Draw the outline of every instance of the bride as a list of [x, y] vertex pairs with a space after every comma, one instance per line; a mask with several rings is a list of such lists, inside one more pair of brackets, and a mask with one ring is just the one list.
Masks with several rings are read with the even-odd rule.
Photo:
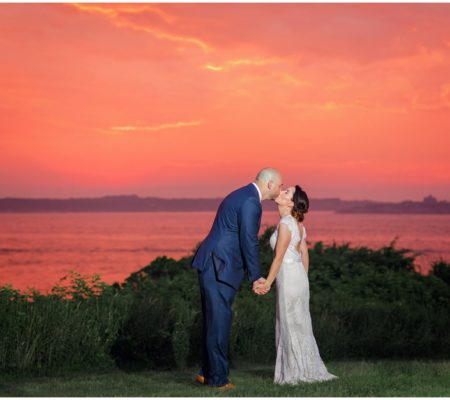
[[300, 382], [313, 382], [330, 380], [338, 377], [328, 372], [320, 356], [316, 341], [313, 334], [309, 306], [309, 286], [308, 275], [309, 261], [306, 240], [306, 230], [303, 224], [304, 214], [308, 212], [309, 202], [307, 194], [297, 185], [284, 190], [275, 200], [281, 219], [277, 228], [270, 238], [270, 244], [275, 253], [266, 282], [260, 289], [267, 293], [276, 277], [276, 348], [277, 352], [274, 382], [281, 384], [294, 384]]

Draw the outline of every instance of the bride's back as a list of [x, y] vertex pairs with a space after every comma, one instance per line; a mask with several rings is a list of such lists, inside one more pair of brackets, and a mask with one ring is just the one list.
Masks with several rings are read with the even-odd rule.
[[[295, 218], [291, 215], [281, 217], [279, 224], [286, 224], [288, 228], [291, 233], [291, 237], [289, 245], [283, 258], [283, 261], [301, 261], [300, 248], [301, 241], [305, 240], [306, 236], [306, 229], [303, 223], [299, 224]], [[278, 238], [278, 225], [276, 229], [270, 238], [270, 244], [273, 250], [275, 250], [277, 238]], [[302, 234], [300, 234], [300, 229], [302, 229]]]

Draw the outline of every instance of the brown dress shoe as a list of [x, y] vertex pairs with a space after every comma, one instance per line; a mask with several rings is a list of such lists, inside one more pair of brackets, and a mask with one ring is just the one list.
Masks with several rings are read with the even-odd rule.
[[236, 385], [235, 385], [230, 382], [229, 383], [216, 387], [220, 390], [226, 390], [235, 389], [236, 387]]
[[201, 375], [197, 374], [195, 380], [197, 382], [201, 384], [207, 384], [205, 377]]

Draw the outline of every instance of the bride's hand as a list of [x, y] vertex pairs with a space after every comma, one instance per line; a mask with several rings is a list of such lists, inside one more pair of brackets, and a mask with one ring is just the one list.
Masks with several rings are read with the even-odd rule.
[[262, 285], [261, 290], [265, 291], [265, 293], [264, 294], [268, 293], [271, 289], [271, 283], [270, 285], [267, 281]]
[[271, 284], [269, 284], [266, 280], [264, 283], [260, 284], [254, 288], [255, 293], [256, 293], [259, 295], [263, 295], [267, 294], [270, 290], [271, 288]]

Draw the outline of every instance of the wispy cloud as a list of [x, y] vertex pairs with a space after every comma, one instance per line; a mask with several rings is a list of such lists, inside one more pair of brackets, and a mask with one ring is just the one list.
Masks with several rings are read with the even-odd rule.
[[113, 25], [119, 28], [127, 28], [145, 33], [151, 35], [157, 39], [192, 45], [202, 49], [205, 53], [213, 49], [206, 42], [198, 38], [186, 35], [178, 34], [157, 28], [148, 24], [140, 24], [132, 21], [126, 18], [126, 14], [133, 14], [149, 12], [157, 15], [166, 22], [170, 24], [179, 18], [167, 13], [154, 5], [121, 5], [114, 7], [110, 5], [74, 4], [69, 5], [80, 11], [102, 15], [110, 20]]
[[401, 55], [387, 59], [382, 59], [376, 62], [377, 66], [406, 68], [410, 71], [411, 69], [424, 70], [422, 69], [442, 65], [446, 62], [448, 62], [448, 51], [445, 51], [429, 48], [420, 44], [415, 52], [404, 56]]
[[414, 94], [411, 100], [411, 108], [415, 110], [429, 111], [438, 110], [442, 110], [450, 108], [450, 84], [445, 84], [437, 91], [432, 91], [429, 93], [422, 93], [418, 92]]
[[344, 110], [351, 110], [349, 109], [360, 110], [383, 111], [388, 112], [396, 112], [403, 113], [407, 111], [406, 107], [384, 106], [373, 105], [353, 102], [325, 101], [323, 102], [299, 102], [293, 103], [289, 106], [292, 108], [311, 110], [328, 111], [330, 112]]
[[281, 76], [284, 82], [295, 86], [311, 86], [311, 82], [306, 80], [302, 80], [297, 78], [296, 77], [286, 73], [285, 73], [281, 75]]
[[117, 16], [120, 14], [133, 14], [150, 13], [158, 15], [163, 21], [167, 23], [172, 23], [179, 18], [164, 11], [158, 7], [154, 4], [103, 4], [99, 5], [82, 3], [83, 4], [70, 4], [68, 5], [74, 7], [79, 10], [94, 13], [98, 13], [113, 16]]
[[204, 122], [200, 121], [189, 121], [187, 122], [182, 122], [166, 123], [158, 125], [152, 126], [136, 126], [132, 125], [116, 126], [111, 127], [107, 129], [99, 129], [103, 133], [117, 135], [136, 132], [152, 132], [170, 129], [175, 129], [200, 125]]
[[450, 84], [446, 84], [442, 86], [441, 91], [441, 97], [446, 106], [450, 108]]
[[205, 69], [217, 72], [229, 70], [236, 67], [245, 66], [262, 66], [279, 62], [280, 60], [276, 58], [269, 58], [265, 59], [259, 58], [253, 59], [240, 59], [230, 60], [221, 65], [214, 65], [210, 63], [204, 65]]

